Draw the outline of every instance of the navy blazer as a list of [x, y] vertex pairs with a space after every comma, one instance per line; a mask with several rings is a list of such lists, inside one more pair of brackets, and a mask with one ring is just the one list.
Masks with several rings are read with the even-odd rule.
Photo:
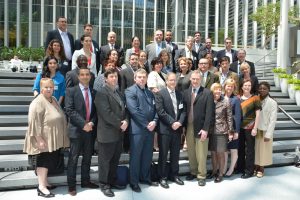
[[[239, 61], [236, 61], [232, 63], [231, 62], [229, 70], [234, 72], [237, 73], [237, 69], [238, 67]], [[254, 63], [249, 61], [245, 60], [246, 64], [247, 62], [250, 67], [250, 75], [253, 76], [255, 75], [255, 68]], [[237, 75], [241, 75], [241, 70], [240, 73]]]
[[147, 124], [148, 126], [149, 122], [154, 121], [157, 123], [158, 119], [155, 106], [155, 99], [153, 94], [146, 87], [145, 90], [145, 94], [143, 91], [138, 85], [134, 84], [134, 85], [130, 87], [125, 90], [126, 104], [128, 110], [131, 118], [130, 123], [130, 133], [133, 134], [149, 134], [149, 130], [147, 128]]
[[[48, 46], [51, 41], [51, 40], [56, 39], [58, 39], [63, 45], [63, 42], [60, 34], [58, 29], [54, 29], [56, 30], [48, 31], [47, 34], [45, 42], [45, 50], [46, 50]], [[75, 49], [74, 48], [74, 39], [73, 35], [69, 32], [67, 32], [68, 37], [70, 42], [71, 47], [71, 51], [73, 55]]]
[[173, 106], [171, 97], [169, 92], [167, 88], [163, 88], [165, 89], [160, 90], [156, 96], [156, 107], [157, 113], [159, 117], [158, 133], [161, 134], [174, 134], [174, 132], [179, 133], [181, 133], [181, 127], [176, 130], [172, 130], [172, 124], [175, 122], [180, 122], [183, 126], [185, 121], [186, 115], [186, 106], [183, 102], [183, 97], [181, 92], [177, 90], [175, 90], [177, 103], [177, 115], [175, 115], [174, 108]]
[[[79, 85], [66, 89], [65, 102], [65, 110], [67, 115], [69, 119], [68, 129], [70, 139], [71, 138], [79, 138], [80, 134], [82, 133], [87, 134], [83, 129], [83, 128], [86, 123], [85, 121], [86, 113], [85, 103], [83, 95]], [[92, 131], [88, 133], [93, 133], [96, 131], [97, 119], [96, 110], [94, 102], [95, 95], [95, 91], [90, 87], [91, 94], [92, 98], [92, 104], [90, 117], [90, 121], [94, 123], [93, 131]]]
[[[118, 52], [119, 60], [118, 66], [120, 67], [121, 65], [125, 63], [125, 59], [124, 52], [123, 48], [116, 44], [114, 45], [114, 49]], [[105, 60], [109, 51], [111, 50], [109, 45], [107, 44], [108, 45], [101, 46], [100, 49], [100, 59], [102, 65]], [[102, 70], [104, 70], [103, 68]]]
[[[217, 56], [218, 62], [218, 66], [220, 63], [220, 61], [222, 57], [226, 56], [226, 52], [224, 48], [223, 50], [218, 51]], [[231, 49], [232, 56], [232, 60], [233, 59], [231, 63], [232, 63], [238, 60], [237, 55], [237, 51], [233, 49]]]
[[[178, 58], [182, 57], [186, 57], [186, 52], [184, 47], [183, 49], [179, 49], [176, 53], [175, 58], [176, 66], [179, 70], [179, 67]], [[192, 51], [193, 61], [193, 65], [191, 70], [194, 70], [198, 68], [198, 61], [199, 61], [198, 57], [199, 57], [197, 53], [193, 50]]]

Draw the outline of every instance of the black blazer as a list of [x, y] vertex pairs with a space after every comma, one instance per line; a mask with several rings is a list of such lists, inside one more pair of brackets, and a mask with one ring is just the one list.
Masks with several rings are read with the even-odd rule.
[[[78, 74], [78, 70], [80, 69], [77, 68], [72, 70], [68, 72], [67, 71], [66, 78], [66, 88], [73, 87], [79, 84]], [[94, 83], [95, 79], [95, 77], [94, 73], [90, 72], [91, 76], [91, 79], [89, 84], [91, 89], [92, 88], [93, 88]]]
[[[94, 40], [92, 40], [93, 46], [94, 46], [94, 50], [93, 54], [94, 53], [96, 57], [96, 65], [97, 73], [99, 72], [100, 68], [100, 49], [98, 43]], [[78, 40], [75, 40], [75, 50], [79, 50], [83, 47], [81, 43], [80, 39], [76, 39]]]
[[[226, 56], [226, 50], [224, 49], [217, 52], [218, 66], [220, 63], [220, 61], [222, 57]], [[232, 59], [232, 63], [238, 60], [237, 55], [237, 51], [233, 49], [231, 49], [232, 57], [233, 61]]]
[[180, 128], [175, 131], [172, 128], [172, 124], [175, 122], [180, 122], [183, 126], [185, 121], [186, 115], [186, 106], [183, 102], [183, 97], [180, 91], [176, 90], [175, 89], [177, 104], [177, 115], [175, 116], [174, 108], [173, 106], [171, 97], [167, 88], [165, 88], [158, 92], [156, 96], [156, 108], [159, 119], [158, 129], [158, 133], [161, 134], [174, 134], [174, 132], [178, 133], [182, 133]]
[[[83, 129], [83, 128], [85, 124], [86, 111], [84, 98], [80, 88], [78, 84], [74, 87], [68, 88], [66, 89], [65, 102], [65, 110], [67, 115], [69, 119], [68, 129], [69, 137], [72, 138], [79, 138], [79, 137], [81, 133], [86, 134], [87, 134]], [[88, 133], [93, 133], [96, 131], [97, 119], [96, 110], [94, 102], [95, 95], [95, 91], [90, 87], [91, 94], [92, 98], [92, 104], [90, 117], [90, 121], [94, 123], [93, 131], [92, 131]]]
[[[201, 128], [209, 133], [209, 129], [211, 125], [211, 122], [214, 118], [215, 106], [212, 92], [208, 89], [201, 87], [199, 89], [193, 105], [193, 114], [194, 118], [193, 122], [194, 128], [194, 136], [197, 137], [201, 137], [197, 134], [200, 132]], [[187, 112], [186, 116], [188, 116], [190, 111], [191, 105], [191, 100], [192, 86], [190, 86], [190, 88], [184, 91], [184, 102], [187, 106]]]
[[176, 73], [176, 67], [174, 67], [175, 65], [175, 56], [176, 52], [178, 49], [178, 45], [173, 42], [167, 43], [167, 41], [165, 41], [167, 45], [172, 46], [172, 48], [173, 48], [171, 52], [172, 58], [171, 57], [173, 66], [173, 72]]
[[[63, 42], [60, 34], [58, 29], [56, 29], [54, 30], [48, 31], [47, 34], [45, 44], [45, 48], [46, 50], [48, 46], [51, 41], [51, 40], [56, 39], [58, 39], [63, 45]], [[67, 32], [68, 37], [70, 42], [71, 47], [71, 51], [73, 55], [75, 49], [74, 48], [74, 39], [73, 35], [69, 32]]]
[[121, 121], [126, 120], [128, 123], [128, 118], [127, 113], [125, 107], [125, 100], [122, 94], [118, 91], [116, 91], [120, 98], [120, 99], [116, 98], [116, 97], [112, 90], [107, 85], [101, 88], [99, 92], [97, 92], [95, 99], [95, 103], [97, 110], [98, 121], [97, 130], [97, 137], [99, 142], [104, 143], [116, 142], [123, 139], [123, 134], [120, 129]]
[[[231, 62], [229, 70], [234, 72], [237, 73], [237, 69], [238, 67], [239, 61], [236, 61], [232, 63]], [[244, 61], [247, 62], [249, 64], [250, 68], [250, 76], [256, 75], [255, 74], [255, 68], [254, 63], [246, 60]], [[241, 73], [237, 75], [239, 75], [242, 73], [240, 72]]]
[[[114, 46], [115, 51], [116, 50], [117, 50], [119, 57], [119, 61], [118, 66], [120, 66], [126, 62], [124, 62], [125, 60], [124, 52], [123, 48], [116, 44]], [[110, 46], [107, 44], [108, 45], [101, 46], [100, 49], [100, 59], [102, 65], [105, 59], [106, 59], [107, 55], [110, 50]]]
[[[180, 49], [176, 52], [175, 59], [176, 65], [178, 69], [179, 67], [178, 58], [182, 57], [186, 57], [186, 53], [185, 48], [181, 49]], [[198, 67], [198, 55], [193, 49], [192, 51], [193, 61], [193, 65], [191, 70], [194, 70], [198, 68], [197, 65]]]
[[134, 84], [135, 84], [134, 77], [134, 73], [130, 66], [126, 66], [128, 67], [120, 71], [120, 76], [121, 82], [120, 86], [122, 94], [124, 94], [125, 90], [126, 89]]
[[[214, 67], [218, 66], [218, 62], [217, 59], [214, 58], [217, 58], [217, 54], [218, 52], [212, 49], [211, 48], [211, 52], [213, 60], [212, 63], [213, 61], [213, 66], [216, 66]], [[204, 58], [204, 56], [208, 51], [204, 46], [201, 50], [200, 48], [199, 55], [199, 60], [202, 58]]]

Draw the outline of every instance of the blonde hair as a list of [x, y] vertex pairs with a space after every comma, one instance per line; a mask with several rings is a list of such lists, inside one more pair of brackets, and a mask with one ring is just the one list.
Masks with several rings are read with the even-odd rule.
[[249, 73], [251, 73], [251, 70], [249, 64], [247, 62], [243, 62], [240, 66], [240, 71], [241, 71], [247, 68], [249, 69]]
[[40, 90], [42, 90], [48, 82], [49, 83], [54, 87], [54, 83], [52, 79], [50, 78], [42, 78], [40, 81]]
[[222, 85], [219, 83], [213, 83], [210, 89], [212, 92], [216, 89], [220, 88], [221, 89], [222, 89]]
[[226, 94], [226, 92], [225, 88], [227, 84], [228, 85], [234, 86], [233, 94], [234, 93], [235, 95], [235, 89], [236, 91], [237, 87], [235, 80], [234, 80], [230, 78], [226, 80], [224, 84], [223, 89], [225, 92]]

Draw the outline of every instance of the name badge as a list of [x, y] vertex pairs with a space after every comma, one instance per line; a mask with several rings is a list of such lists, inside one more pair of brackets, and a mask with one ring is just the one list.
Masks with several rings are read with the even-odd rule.
[[58, 86], [56, 84], [54, 87], [54, 90], [58, 90]]
[[181, 104], [183, 103], [179, 104], [178, 108], [181, 109], [183, 109], [183, 104]]
[[66, 61], [62, 63], [64, 64], [62, 65], [68, 65], [68, 62]]
[[153, 100], [153, 105], [155, 105], [155, 100]]

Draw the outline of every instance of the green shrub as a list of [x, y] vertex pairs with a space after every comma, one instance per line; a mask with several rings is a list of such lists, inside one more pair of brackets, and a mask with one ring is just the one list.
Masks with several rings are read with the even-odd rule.
[[277, 74], [284, 73], [286, 73], [286, 69], [285, 68], [281, 68], [280, 67], [276, 68], [272, 68], [274, 69], [272, 71]]

